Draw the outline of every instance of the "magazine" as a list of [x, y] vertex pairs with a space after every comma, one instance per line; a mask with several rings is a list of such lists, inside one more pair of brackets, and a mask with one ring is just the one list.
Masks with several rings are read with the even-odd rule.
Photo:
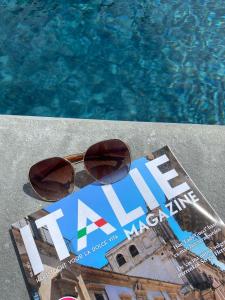
[[113, 184], [103, 185], [92, 183], [60, 200], [36, 212], [13, 224], [11, 230], [16, 249], [25, 277], [30, 298], [34, 300], [57, 300], [61, 299], [94, 300], [166, 300], [225, 299], [225, 228], [223, 222], [198, 189], [178, 161], [168, 146], [166, 146], [154, 152], [152, 156], [142, 157], [132, 162], [129, 174], [122, 180]]

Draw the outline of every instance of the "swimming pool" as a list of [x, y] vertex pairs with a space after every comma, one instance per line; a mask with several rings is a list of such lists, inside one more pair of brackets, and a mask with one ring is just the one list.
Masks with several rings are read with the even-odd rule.
[[0, 0], [0, 114], [12, 114], [126, 120], [220, 124], [225, 124], [225, 9], [224, 0], [108, 0], [79, 1], [81, 0], [62, 0], [29, 1], [20, 0]]

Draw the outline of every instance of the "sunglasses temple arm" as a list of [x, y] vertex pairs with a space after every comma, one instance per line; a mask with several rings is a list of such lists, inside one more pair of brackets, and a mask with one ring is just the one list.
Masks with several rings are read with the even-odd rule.
[[83, 161], [84, 157], [84, 153], [80, 153], [78, 154], [74, 154], [67, 156], [64, 157], [64, 159], [65, 159], [71, 162], [71, 163]]

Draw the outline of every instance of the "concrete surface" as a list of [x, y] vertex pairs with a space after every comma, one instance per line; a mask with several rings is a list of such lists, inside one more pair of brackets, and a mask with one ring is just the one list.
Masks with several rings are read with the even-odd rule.
[[189, 174], [212, 205], [221, 215], [222, 219], [225, 220], [224, 200], [225, 180], [225, 127], [219, 126], [186, 125], [170, 124], [98, 121], [45, 118], [20, 117], [14, 116], [0, 116], [0, 300], [7, 300], [11, 299], [24, 300], [29, 299], [25, 285], [8, 231], [11, 223], [18, 220], [28, 214], [39, 209], [46, 204], [33, 197], [27, 184], [27, 174], [30, 166], [39, 160], [56, 155], [61, 156], [85, 150], [90, 144], [103, 139], [117, 137], [126, 141], [130, 144], [134, 158], [144, 155], [150, 150], [154, 150], [166, 144], [170, 146]]

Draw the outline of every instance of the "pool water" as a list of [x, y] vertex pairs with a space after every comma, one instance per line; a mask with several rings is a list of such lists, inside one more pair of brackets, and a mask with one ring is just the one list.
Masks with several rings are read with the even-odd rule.
[[12, 114], [106, 119], [217, 124], [225, 124], [225, 0], [91, 0], [87, 1], [73, 0], [40, 0], [32, 1], [0, 0], [0, 114]]

